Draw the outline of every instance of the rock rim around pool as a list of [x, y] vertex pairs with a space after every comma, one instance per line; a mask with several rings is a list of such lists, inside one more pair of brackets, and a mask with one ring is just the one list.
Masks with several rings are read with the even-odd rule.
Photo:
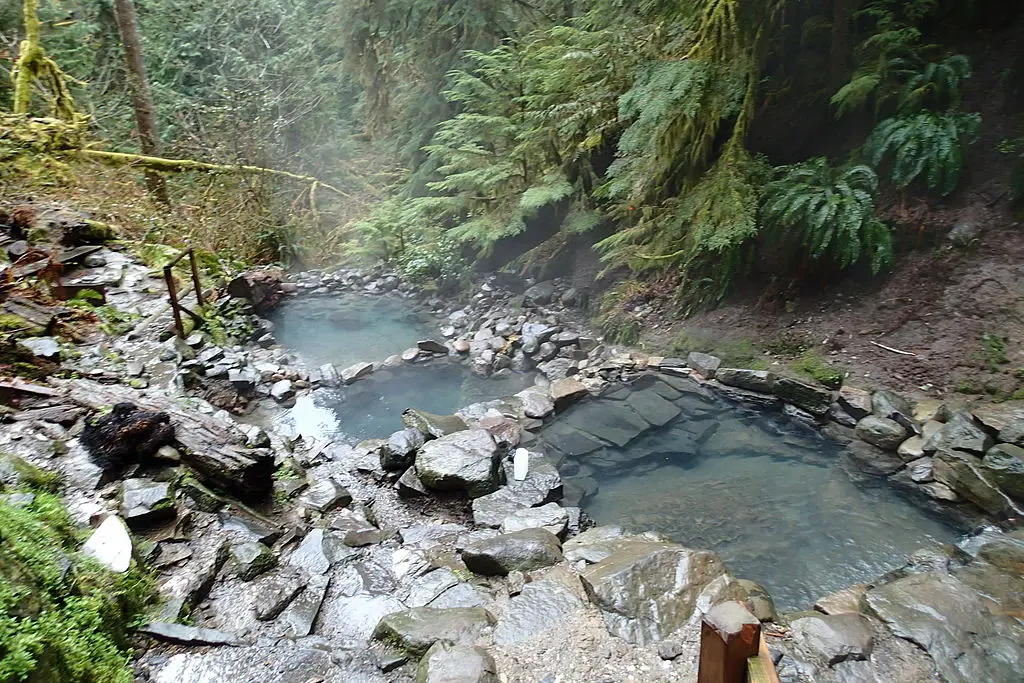
[[418, 607], [384, 616], [373, 631], [373, 638], [379, 641], [385, 642], [413, 657], [422, 657], [435, 643], [442, 641], [459, 645], [472, 645], [483, 629], [494, 624], [494, 618], [488, 611], [480, 607], [462, 608], [446, 608]]
[[513, 571], [527, 572], [556, 564], [563, 559], [561, 542], [556, 535], [542, 528], [530, 528], [476, 541], [466, 546], [462, 551], [462, 560], [471, 571], [483, 575], [506, 575]]
[[439, 491], [464, 492], [472, 498], [478, 498], [497, 490], [501, 484], [500, 450], [492, 435], [484, 429], [473, 429], [453, 433], [428, 442], [418, 451], [415, 460], [416, 475], [426, 487]]

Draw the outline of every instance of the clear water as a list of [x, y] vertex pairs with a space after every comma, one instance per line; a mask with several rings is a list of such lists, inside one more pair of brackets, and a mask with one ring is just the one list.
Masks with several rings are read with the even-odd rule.
[[369, 378], [349, 386], [336, 389], [319, 389], [299, 397], [294, 407], [283, 412], [277, 410], [268, 418], [276, 432], [292, 436], [300, 434], [308, 438], [353, 442], [368, 438], [384, 438], [403, 427], [400, 416], [406, 408], [415, 408], [438, 414], [450, 414], [469, 405], [514, 394], [532, 382], [527, 376], [515, 375], [504, 378], [481, 378], [470, 373], [467, 367], [459, 362], [440, 359], [424, 364], [379, 371]]
[[[843, 470], [841, 448], [807, 427], [788, 421], [780, 414], [768, 414], [687, 395], [676, 397], [667, 392], [683, 413], [665, 426], [651, 428], [623, 447], [605, 446], [584, 455], [566, 455], [560, 465], [569, 497], [580, 498], [585, 511], [600, 524], [619, 525], [631, 531], [658, 530], [686, 546], [716, 550], [735, 575], [764, 584], [782, 611], [808, 608], [818, 598], [851, 585], [871, 580], [903, 564], [907, 555], [934, 542], [952, 542], [960, 534], [949, 521], [930, 516], [883, 481], [855, 484]], [[613, 422], [601, 416], [602, 406], [622, 410], [622, 402], [603, 399], [570, 410], [553, 430]], [[551, 436], [552, 442], [566, 444], [567, 440]]]
[[389, 296], [374, 296], [345, 295], [333, 297], [298, 297], [287, 300], [275, 313], [272, 319], [276, 326], [275, 335], [280, 343], [299, 352], [313, 367], [332, 362], [340, 369], [362, 362], [379, 361], [414, 346], [416, 341], [436, 336], [436, 326], [427, 314], [416, 312], [409, 301]]

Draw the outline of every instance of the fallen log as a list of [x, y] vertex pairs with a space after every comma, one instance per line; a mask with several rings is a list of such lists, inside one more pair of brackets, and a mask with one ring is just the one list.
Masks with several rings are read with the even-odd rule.
[[131, 402], [143, 409], [168, 413], [175, 428], [175, 440], [182, 448], [182, 459], [196, 474], [202, 482], [213, 488], [220, 489], [250, 500], [263, 498], [272, 491], [272, 476], [275, 468], [273, 450], [265, 448], [251, 448], [246, 445], [246, 436], [237, 426], [220, 421], [194, 410], [185, 410], [179, 403], [168, 397], [156, 395], [143, 395], [124, 385], [103, 385], [87, 380], [52, 380], [54, 384], [65, 391], [65, 400], [93, 411], [122, 402]]

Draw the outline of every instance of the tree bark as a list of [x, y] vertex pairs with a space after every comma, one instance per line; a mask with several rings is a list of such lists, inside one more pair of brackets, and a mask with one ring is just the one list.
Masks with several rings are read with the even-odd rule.
[[23, 18], [26, 34], [25, 40], [20, 43], [19, 58], [16, 64], [15, 86], [13, 106], [13, 113], [23, 115], [29, 114], [31, 98], [31, 89], [35, 64], [42, 58], [42, 52], [40, 36], [40, 22], [38, 17], [36, 0], [23, 0]]
[[829, 62], [828, 87], [831, 93], [837, 91], [843, 84], [847, 77], [847, 68], [851, 57], [850, 32], [853, 15], [859, 8], [862, 0], [834, 0], [833, 5], [832, 36]]
[[[160, 144], [151, 94], [139, 36], [134, 0], [114, 0], [115, 17], [125, 54], [129, 88], [133, 105], [141, 150], [144, 155], [161, 157]], [[162, 175], [152, 170], [146, 170], [147, 185], [152, 196], [162, 203], [170, 203], [165, 180]]]

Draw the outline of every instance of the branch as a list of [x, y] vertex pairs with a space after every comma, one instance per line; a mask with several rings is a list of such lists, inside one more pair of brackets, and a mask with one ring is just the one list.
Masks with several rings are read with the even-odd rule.
[[326, 189], [348, 199], [355, 199], [343, 191], [314, 177], [279, 170], [247, 165], [230, 165], [216, 164], [187, 159], [171, 159], [133, 154], [87, 149], [81, 149], [81, 154], [111, 165], [139, 166], [156, 171], [168, 173], [194, 171], [204, 171], [214, 173], [236, 173], [277, 176], [312, 184]]

